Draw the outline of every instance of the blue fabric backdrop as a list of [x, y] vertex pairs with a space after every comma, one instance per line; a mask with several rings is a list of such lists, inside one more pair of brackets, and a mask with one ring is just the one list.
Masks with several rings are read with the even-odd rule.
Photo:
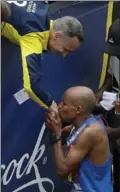
[[[20, 105], [16, 101], [13, 95], [18, 91], [23, 88], [22, 81], [22, 70], [20, 52], [19, 48], [2, 38], [2, 190], [5, 192], [15, 192], [19, 191], [28, 192], [51, 192], [53, 188], [55, 192], [67, 191], [68, 185], [59, 178], [57, 177], [51, 147], [49, 143], [49, 133], [44, 126], [44, 109], [39, 108], [31, 99]], [[71, 15], [79, 18], [84, 27], [85, 37], [85, 41], [78, 50], [72, 53], [64, 59], [60, 56], [51, 56], [51, 53], [44, 54], [43, 58], [42, 67], [43, 72], [42, 87], [51, 93], [56, 101], [59, 102], [64, 91], [69, 87], [79, 85], [86, 85], [90, 87], [94, 90], [96, 90], [99, 82], [100, 74], [102, 68], [103, 52], [106, 30], [106, 26], [107, 8], [108, 10], [107, 2], [77, 2], [70, 6], [53, 13], [52, 17], [55, 18], [65, 15]]]

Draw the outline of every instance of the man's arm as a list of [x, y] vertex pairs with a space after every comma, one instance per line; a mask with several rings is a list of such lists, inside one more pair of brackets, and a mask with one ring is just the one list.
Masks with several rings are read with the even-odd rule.
[[47, 108], [51, 106], [53, 100], [52, 99], [50, 94], [42, 90], [40, 85], [42, 73], [41, 75], [41, 62], [42, 46], [36, 33], [31, 33], [26, 35], [25, 35], [20, 38], [20, 45], [22, 57], [23, 75], [24, 87], [30, 97], [37, 103], [42, 107]]
[[100, 88], [96, 94], [96, 98], [98, 103], [102, 98], [103, 93], [106, 89], [107, 92], [112, 86], [112, 77], [110, 73], [108, 72], [107, 72], [105, 80], [103, 86]]
[[113, 140], [120, 139], [120, 127], [116, 128], [107, 127], [107, 131], [109, 139]]
[[69, 126], [64, 126], [66, 127], [62, 128], [62, 145], [66, 144], [66, 140], [67, 138], [70, 134], [72, 130], [73, 126], [74, 125], [67, 125]]
[[65, 156], [63, 151], [62, 148], [61, 141], [59, 141], [53, 145], [53, 149], [56, 165], [58, 172], [59, 175], [62, 176], [66, 176], [74, 170], [85, 157], [91, 149], [92, 148], [94, 139], [92, 134], [91, 133], [91, 129], [86, 128], [81, 134], [78, 138], [75, 145], [72, 146], [68, 152], [66, 156]]
[[103, 85], [99, 90], [103, 92], [106, 90], [109, 90], [111, 88], [112, 84], [112, 77], [110, 73], [109, 74], [109, 70], [106, 75], [106, 77]]

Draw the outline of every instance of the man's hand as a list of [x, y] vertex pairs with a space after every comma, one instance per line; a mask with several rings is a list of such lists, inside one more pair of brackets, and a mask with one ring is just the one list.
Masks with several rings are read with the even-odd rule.
[[46, 116], [46, 125], [53, 133], [57, 135], [61, 135], [62, 133], [62, 123], [60, 118], [58, 112], [56, 112], [53, 108], [49, 108], [51, 109], [48, 109]]
[[52, 101], [52, 103], [48, 110], [47, 114], [50, 113], [51, 113], [54, 118], [55, 116], [55, 114], [58, 113], [58, 107], [55, 101]]
[[57, 113], [58, 113], [58, 107], [55, 101], [53, 101], [50, 107], [50, 109], [53, 109], [51, 110]]

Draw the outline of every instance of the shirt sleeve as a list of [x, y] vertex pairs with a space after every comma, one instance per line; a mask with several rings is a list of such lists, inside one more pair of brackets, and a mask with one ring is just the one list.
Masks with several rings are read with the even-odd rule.
[[44, 92], [41, 88], [40, 83], [42, 75], [41, 70], [41, 63], [40, 65], [41, 60], [42, 46], [36, 33], [32, 33], [21, 37], [20, 40], [20, 44], [22, 59], [23, 75], [24, 87], [30, 97], [42, 107], [47, 108], [52, 104], [52, 99], [49, 93]]

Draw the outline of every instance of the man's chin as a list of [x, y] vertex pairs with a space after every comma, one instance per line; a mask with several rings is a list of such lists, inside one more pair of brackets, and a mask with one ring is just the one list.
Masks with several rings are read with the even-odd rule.
[[61, 115], [60, 117], [63, 125], [64, 124], [69, 124], [68, 121], [69, 120], [64, 119]]
[[52, 50], [50, 50], [50, 52], [52, 55], [56, 55], [57, 54], [56, 51]]
[[50, 50], [50, 53], [53, 55], [61, 55], [61, 53], [54, 50]]

